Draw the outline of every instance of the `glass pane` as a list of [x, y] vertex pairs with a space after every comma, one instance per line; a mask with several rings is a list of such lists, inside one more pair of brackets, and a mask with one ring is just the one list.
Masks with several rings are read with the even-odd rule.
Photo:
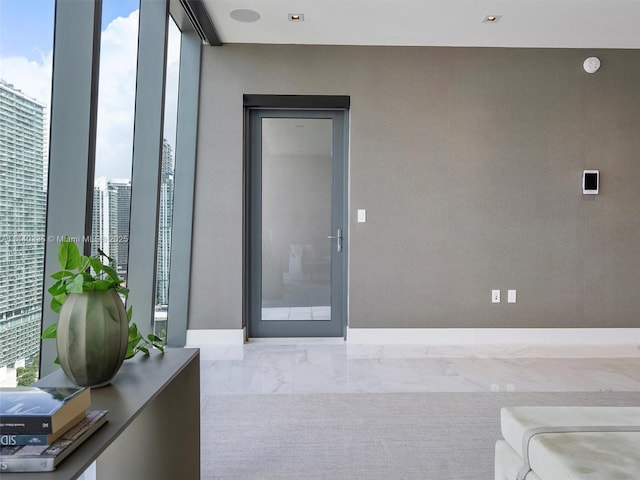
[[55, 0], [2, 0], [0, 21], [0, 386], [29, 385], [38, 379], [40, 338], [42, 318], [45, 225], [46, 213], [46, 184], [48, 153], [49, 111], [51, 88], [54, 12]]
[[91, 254], [96, 255], [99, 248], [112, 258], [121, 277], [127, 280], [129, 224], [133, 138], [133, 119], [135, 104], [138, 22], [139, 1], [135, 0], [103, 0], [101, 36], [100, 71], [96, 149], [96, 158], [93, 205]]
[[311, 119], [263, 118], [262, 126], [262, 320], [330, 320], [330, 271], [332, 242], [326, 237], [331, 234], [332, 119]]
[[174, 21], [170, 17], [168, 29], [167, 63], [166, 78], [165, 103], [162, 162], [161, 172], [157, 260], [156, 285], [156, 303], [154, 319], [154, 333], [162, 338], [166, 337], [168, 317], [169, 288], [170, 274], [170, 256], [172, 233], [175, 158], [177, 106], [181, 37], [181, 33]]

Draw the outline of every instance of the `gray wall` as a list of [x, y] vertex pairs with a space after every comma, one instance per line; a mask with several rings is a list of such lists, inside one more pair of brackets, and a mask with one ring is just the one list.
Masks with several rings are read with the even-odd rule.
[[[570, 50], [228, 45], [204, 50], [194, 229], [190, 329], [242, 327], [243, 123], [242, 94], [350, 94], [350, 327], [636, 327], [640, 305], [640, 52]], [[586, 197], [581, 194], [581, 173], [586, 168], [601, 170], [601, 195]], [[596, 54], [603, 63], [600, 72], [589, 76], [581, 69], [584, 58]], [[506, 289], [518, 289], [518, 304], [506, 304]], [[367, 224], [354, 223], [357, 208], [367, 208]], [[490, 304], [490, 290], [502, 289], [503, 303]]]

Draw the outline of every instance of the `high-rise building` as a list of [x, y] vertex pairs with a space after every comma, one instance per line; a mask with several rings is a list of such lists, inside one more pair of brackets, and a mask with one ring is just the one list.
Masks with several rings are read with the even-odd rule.
[[156, 299], [156, 305], [168, 305], [171, 239], [174, 185], [174, 165], [173, 152], [170, 144], [164, 139], [163, 146], [161, 172], [160, 194], [158, 239], [157, 262]]
[[122, 277], [126, 279], [126, 274], [128, 262], [128, 248], [129, 228], [131, 193], [131, 183], [130, 179], [113, 179], [108, 182], [109, 187], [116, 191], [117, 197], [115, 208], [117, 212], [117, 225], [116, 232], [118, 247], [118, 253], [115, 259], [117, 268]]
[[45, 105], [25, 95], [12, 85], [0, 80], [0, 367], [20, 364], [36, 356], [39, 352], [42, 308], [45, 222], [46, 214], [46, 204], [44, 178], [45, 149], [44, 144]]
[[[92, 221], [92, 247], [91, 254], [96, 256], [98, 248], [114, 259], [117, 268], [122, 277], [126, 279], [128, 260], [128, 245], [130, 210], [131, 194], [131, 181], [127, 179], [113, 179], [108, 181], [103, 176], [94, 180], [93, 216]], [[159, 215], [159, 228], [157, 254], [156, 281], [156, 304], [167, 306], [168, 300], [171, 237], [174, 185], [174, 164], [172, 146], [164, 139], [162, 155]]]
[[[128, 265], [128, 245], [131, 193], [131, 181], [127, 179], [113, 179], [108, 181], [103, 176], [94, 181], [93, 213], [92, 224], [92, 255], [96, 255], [99, 248], [112, 258], [121, 277], [126, 280]], [[170, 253], [172, 232], [174, 185], [174, 163], [172, 146], [164, 139], [163, 144], [161, 171], [158, 239], [156, 275], [156, 333], [161, 334], [166, 327], [166, 311], [168, 302], [170, 263]]]
[[110, 185], [104, 176], [94, 180], [92, 231], [91, 255], [94, 256], [98, 254], [98, 248], [114, 260], [118, 258], [118, 246], [117, 231], [118, 227], [117, 190]]

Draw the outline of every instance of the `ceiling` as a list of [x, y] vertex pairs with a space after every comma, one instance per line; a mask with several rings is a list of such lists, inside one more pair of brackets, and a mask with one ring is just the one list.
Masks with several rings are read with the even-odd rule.
[[[622, 48], [640, 48], [640, 0], [298, 0], [203, 0], [223, 43], [312, 44], [345, 45], [465, 46], [514, 47]], [[255, 22], [244, 22], [231, 19], [230, 12], [237, 9], [254, 10], [261, 17]], [[304, 14], [304, 21], [290, 22], [287, 14]], [[496, 23], [482, 23], [487, 15], [500, 16]]]

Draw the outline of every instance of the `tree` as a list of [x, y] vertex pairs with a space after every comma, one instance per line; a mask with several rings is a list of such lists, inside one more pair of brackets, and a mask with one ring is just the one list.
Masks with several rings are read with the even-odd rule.
[[37, 356], [34, 360], [25, 367], [18, 367], [16, 372], [17, 376], [17, 386], [29, 386], [38, 380], [39, 368], [39, 359]]

